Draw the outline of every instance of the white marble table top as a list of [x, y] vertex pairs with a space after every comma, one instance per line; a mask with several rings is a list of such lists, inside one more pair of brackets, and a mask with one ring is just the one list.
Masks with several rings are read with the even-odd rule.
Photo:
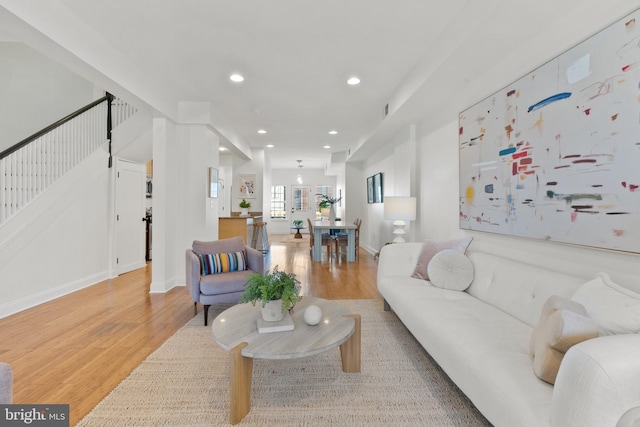
[[[243, 356], [258, 359], [288, 359], [305, 357], [321, 353], [341, 345], [350, 338], [355, 329], [355, 321], [353, 317], [344, 317], [350, 314], [348, 310], [337, 302], [313, 297], [304, 296], [291, 312], [295, 330], [289, 331], [258, 334], [257, 325], [257, 317], [261, 316], [259, 303], [254, 306], [249, 303], [236, 305], [226, 310], [216, 317], [212, 326], [213, 339], [224, 349], [229, 350], [244, 342], [249, 344], [240, 351]], [[304, 320], [304, 309], [310, 305], [316, 305], [322, 309], [322, 319], [317, 326], [309, 326]]]
[[343, 221], [337, 221], [333, 222], [327, 221], [318, 221], [313, 221], [313, 227], [320, 229], [330, 229], [349, 230], [353, 230], [358, 229], [356, 225], [352, 223], [347, 223]]

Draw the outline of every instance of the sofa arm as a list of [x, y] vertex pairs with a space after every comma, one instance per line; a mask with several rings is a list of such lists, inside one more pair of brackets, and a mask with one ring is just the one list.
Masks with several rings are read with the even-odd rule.
[[406, 243], [396, 243], [385, 246], [381, 249], [378, 264], [377, 277], [398, 276], [410, 277], [414, 272], [424, 243], [412, 242]]
[[194, 302], [199, 302], [200, 290], [201, 268], [199, 257], [190, 249], [187, 249], [185, 254], [186, 262], [186, 285], [191, 295]]
[[12, 404], [13, 379], [12, 369], [10, 365], [6, 363], [0, 363], [0, 404]]
[[627, 411], [640, 405], [640, 335], [636, 334], [607, 336], [591, 339], [571, 347], [564, 357], [559, 370], [553, 393], [551, 426], [560, 427], [575, 426], [585, 427], [589, 426], [598, 427], [615, 426]]
[[259, 251], [249, 246], [245, 246], [246, 253], [247, 257], [247, 264], [249, 268], [255, 272], [260, 274], [264, 274], [264, 258], [262, 252]]

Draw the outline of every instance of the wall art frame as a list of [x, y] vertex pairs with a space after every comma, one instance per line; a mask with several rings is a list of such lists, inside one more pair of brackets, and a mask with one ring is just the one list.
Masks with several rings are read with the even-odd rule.
[[373, 181], [374, 195], [373, 197], [374, 203], [383, 203], [384, 199], [383, 182], [383, 173], [378, 173], [373, 176]]
[[218, 198], [219, 187], [218, 178], [218, 169], [209, 166], [208, 182], [209, 192], [209, 198]]
[[239, 174], [238, 196], [245, 198], [256, 198], [255, 190], [256, 182], [256, 174]]

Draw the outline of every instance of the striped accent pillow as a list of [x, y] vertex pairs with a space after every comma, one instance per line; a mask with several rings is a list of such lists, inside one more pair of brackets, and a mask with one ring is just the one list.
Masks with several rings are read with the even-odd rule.
[[248, 269], [247, 264], [246, 251], [241, 251], [237, 252], [208, 254], [198, 254], [201, 262], [201, 274], [206, 275], [223, 273], [237, 271], [243, 271]]

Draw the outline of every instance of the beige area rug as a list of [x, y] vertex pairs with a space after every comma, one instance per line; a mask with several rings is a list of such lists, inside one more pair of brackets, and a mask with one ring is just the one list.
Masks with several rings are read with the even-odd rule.
[[294, 238], [295, 234], [293, 233], [291, 234], [287, 234], [281, 235], [281, 239], [280, 242], [284, 244], [295, 244], [308, 247], [310, 243], [309, 242], [309, 234], [307, 233], [302, 233], [302, 238], [296, 239], [298, 238]]
[[[362, 369], [360, 373], [342, 373], [339, 348], [309, 358], [274, 361], [254, 360], [251, 410], [238, 426], [486, 426], [490, 425], [433, 361], [392, 312], [383, 312], [381, 300], [343, 300], [342, 304], [352, 312], [362, 315]], [[213, 341], [210, 326], [204, 327], [201, 311], [138, 367], [81, 421], [77, 426], [229, 426], [228, 354]], [[224, 307], [214, 306], [211, 314], [215, 317]]]

